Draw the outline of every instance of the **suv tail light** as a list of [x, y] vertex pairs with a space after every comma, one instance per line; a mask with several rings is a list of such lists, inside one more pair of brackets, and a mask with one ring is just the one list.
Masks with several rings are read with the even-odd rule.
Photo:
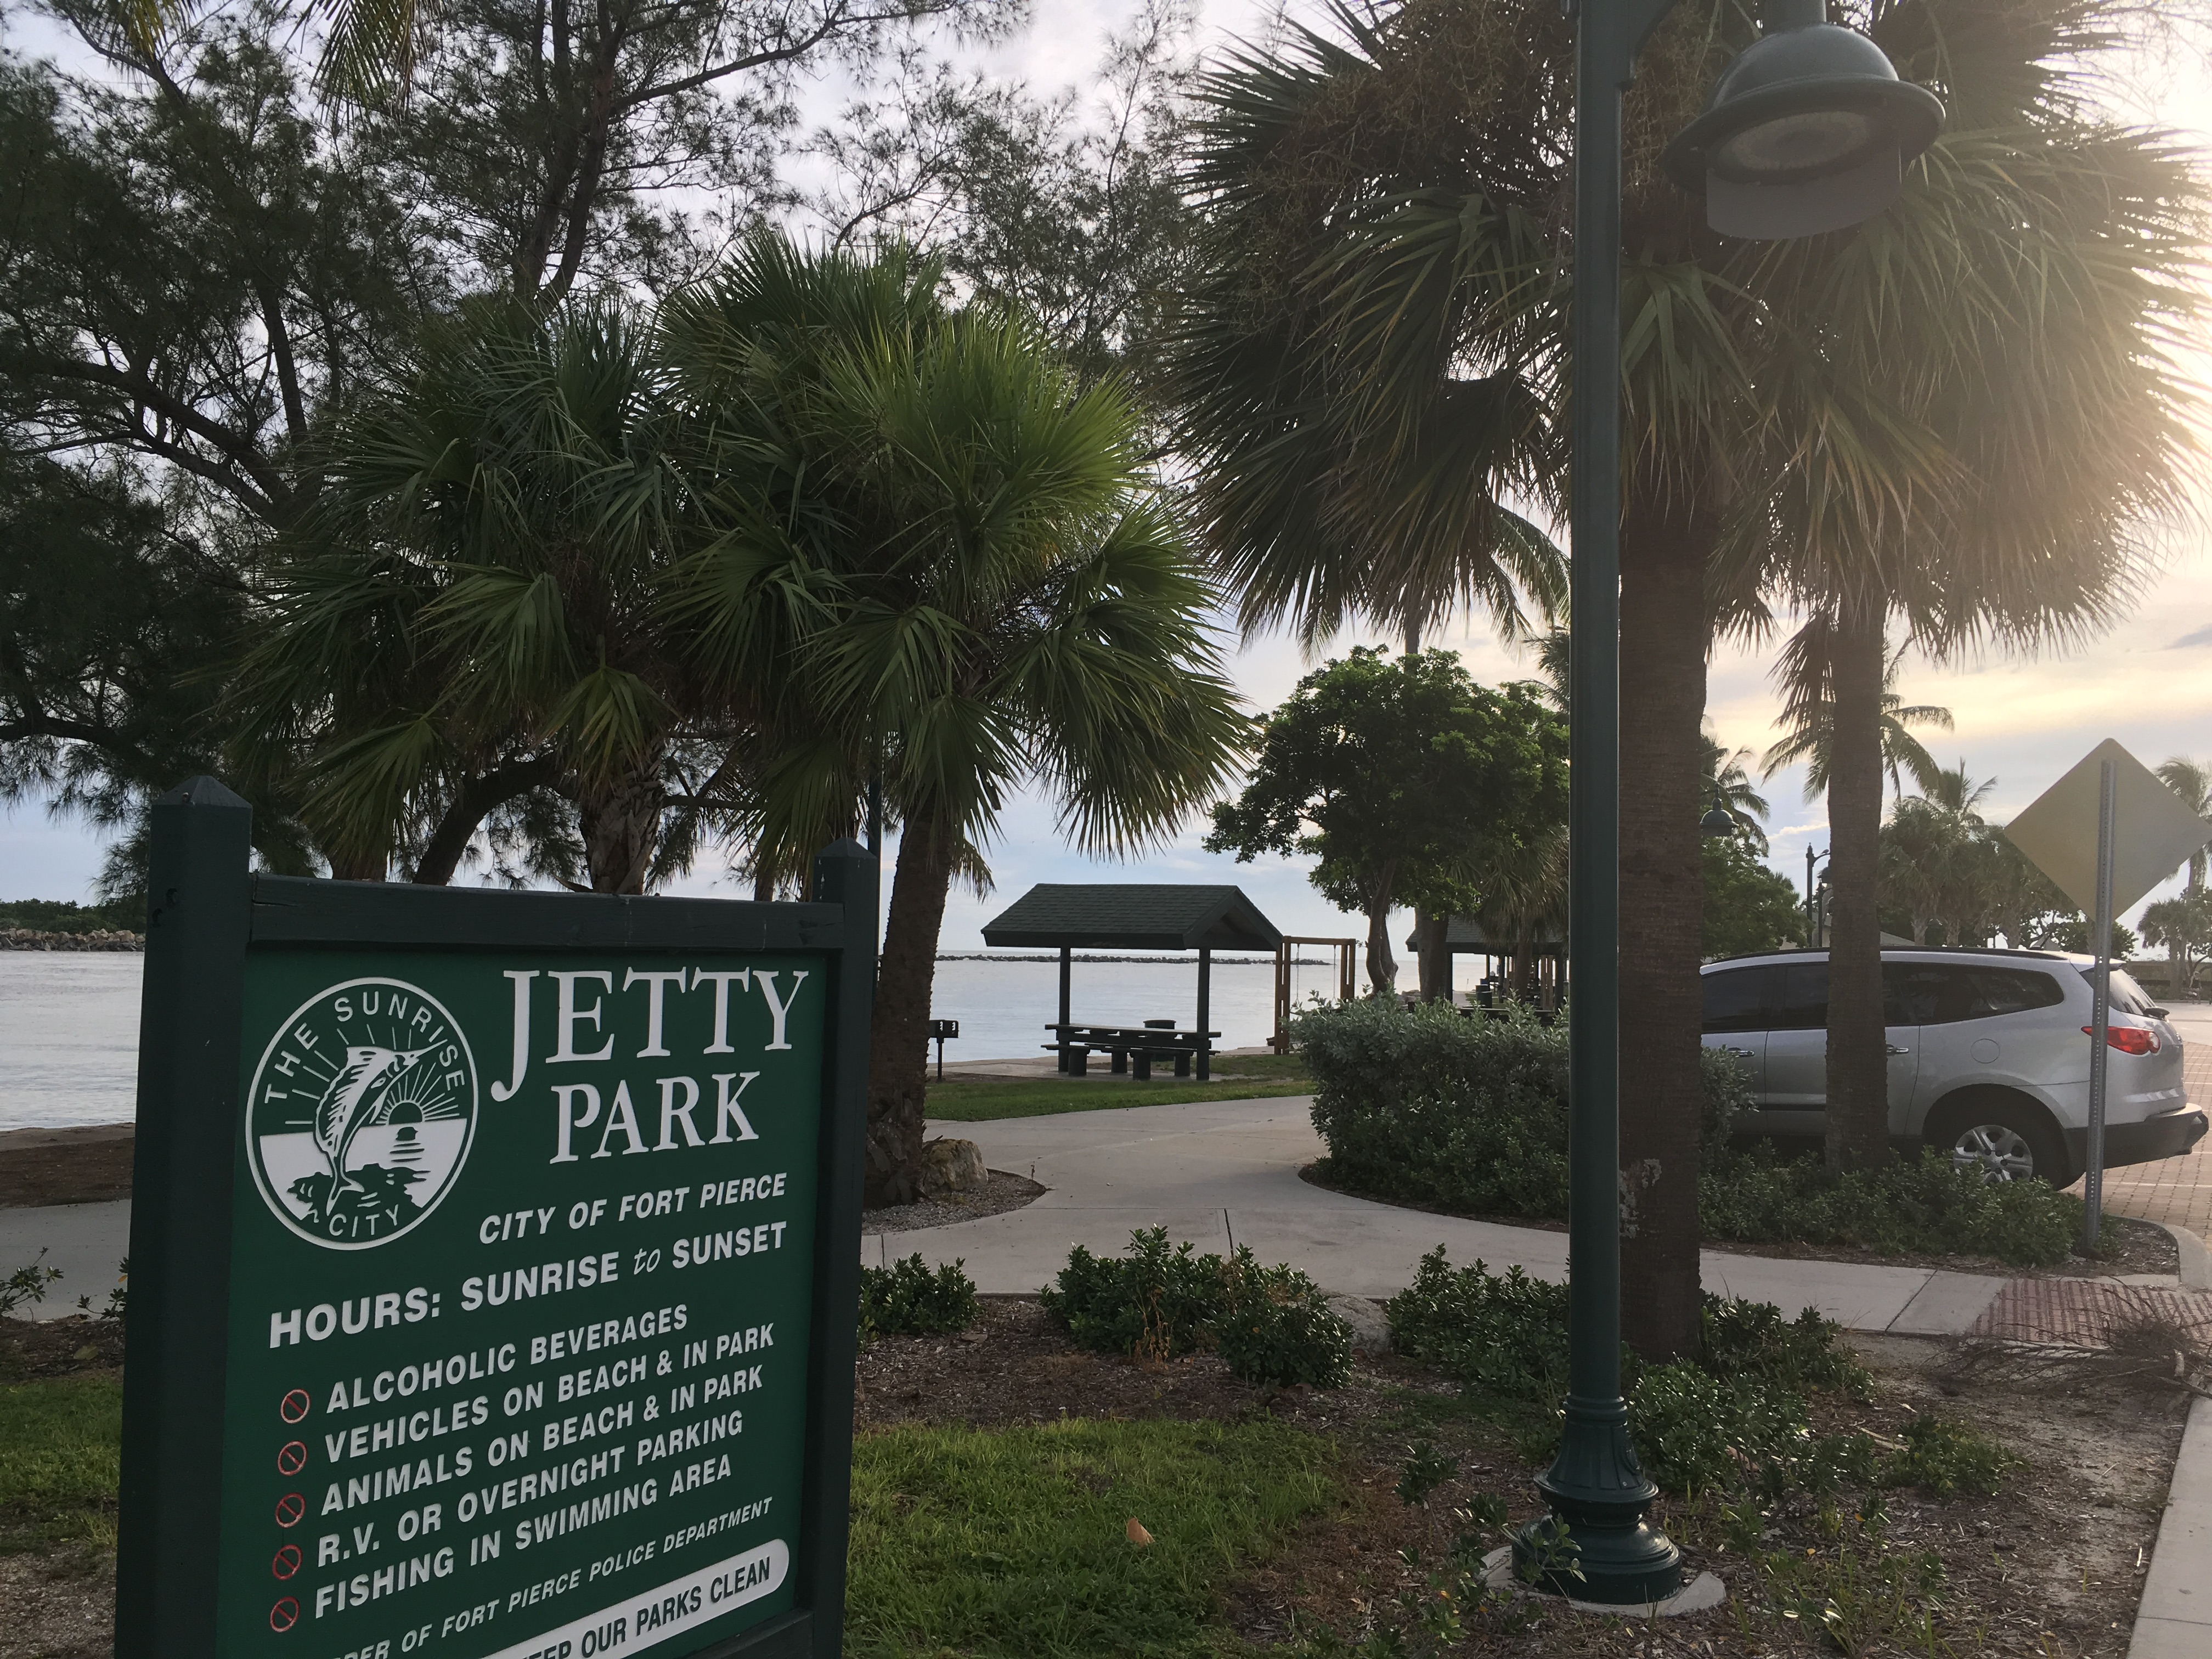
[[[2106, 1039], [2109, 1047], [2122, 1053], [2136, 1055], [2148, 1055], [2158, 1053], [2160, 1046], [2156, 1036], [2148, 1030], [2139, 1027], [2109, 1025]], [[2081, 1027], [2084, 1035], [2094, 1035], [2092, 1026]]]

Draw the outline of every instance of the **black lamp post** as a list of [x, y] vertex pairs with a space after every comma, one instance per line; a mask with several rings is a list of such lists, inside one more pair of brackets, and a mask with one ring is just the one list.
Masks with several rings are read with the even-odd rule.
[[1706, 838], [1723, 838], [1733, 835], [1738, 827], [1735, 819], [1727, 808], [1723, 796], [1717, 790], [1712, 806], [1701, 817], [1700, 823], [1701, 835]]
[[[1571, 1018], [1571, 1369], [1561, 1449], [1537, 1484], [1550, 1511], [1522, 1530], [1515, 1545], [1517, 1564], [1545, 1586], [1583, 1600], [1620, 1606], [1659, 1601], [1680, 1587], [1680, 1551], [1644, 1520], [1656, 1489], [1641, 1470], [1628, 1431], [1620, 1377], [1619, 1045], [1619, 723], [1620, 318], [1622, 100], [1638, 52], [1675, 0], [1577, 0], [1572, 351], [1571, 954], [1577, 982]], [[1942, 108], [1924, 90], [1905, 87], [1872, 41], [1825, 23], [1822, 0], [1770, 0], [1763, 37], [1723, 74], [1707, 112], [1670, 148], [1668, 163], [1708, 196], [1708, 222], [1726, 234], [1778, 238], [1841, 228], [1876, 213], [1896, 195], [1903, 164], [1933, 139]]]

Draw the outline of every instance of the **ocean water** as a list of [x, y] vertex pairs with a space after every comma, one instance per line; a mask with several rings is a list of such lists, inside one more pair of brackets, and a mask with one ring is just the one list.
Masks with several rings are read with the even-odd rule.
[[[136, 1060], [143, 956], [125, 953], [0, 952], [0, 1130], [129, 1121], [135, 1115]], [[947, 1063], [1041, 1055], [1057, 1009], [1058, 974], [1056, 960], [946, 960], [937, 964], [933, 1014], [961, 1021], [962, 1038], [945, 1044]], [[1133, 1024], [1168, 1018], [1188, 1029], [1195, 1018], [1196, 961], [1188, 959], [1075, 963], [1071, 1010], [1079, 1020]], [[1264, 1044], [1272, 1030], [1272, 963], [1217, 963], [1212, 979], [1211, 1023], [1224, 1048]], [[1333, 967], [1317, 963], [1297, 967], [1293, 994], [1332, 993]]]
[[143, 957], [136, 953], [0, 951], [0, 1130], [129, 1121], [135, 1116], [136, 1072]]

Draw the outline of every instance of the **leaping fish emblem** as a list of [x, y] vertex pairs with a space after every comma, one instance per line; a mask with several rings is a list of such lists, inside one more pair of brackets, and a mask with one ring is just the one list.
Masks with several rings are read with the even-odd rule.
[[313, 1113], [313, 1138], [329, 1163], [337, 1189], [363, 1190], [348, 1174], [345, 1158], [351, 1143], [362, 1128], [386, 1120], [392, 1109], [392, 1094], [419, 1063], [434, 1053], [432, 1048], [404, 1052], [380, 1046], [347, 1047], [344, 1064], [333, 1078]]

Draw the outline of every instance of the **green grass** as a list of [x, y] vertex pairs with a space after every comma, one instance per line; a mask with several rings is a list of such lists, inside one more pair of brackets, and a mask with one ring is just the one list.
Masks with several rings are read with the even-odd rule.
[[0, 1386], [0, 1552], [19, 1551], [77, 1539], [112, 1547], [119, 1466], [121, 1383], [111, 1377], [79, 1377]]
[[[948, 1652], [1048, 1659], [1081, 1655], [1186, 1655], [1207, 1650], [1222, 1585], [1279, 1544], [1298, 1521], [1336, 1502], [1335, 1448], [1320, 1437], [1270, 1421], [1232, 1424], [1072, 1420], [1057, 1425], [993, 1431], [912, 1427], [866, 1437], [856, 1443], [846, 1650], [857, 1659]], [[1153, 1535], [1151, 1546], [1132, 1545], [1124, 1529], [1133, 1516]]]
[[982, 1121], [1005, 1118], [1227, 1099], [1266, 1098], [1306, 1094], [1313, 1089], [1300, 1055], [1237, 1056], [1217, 1062], [1215, 1079], [1206, 1082], [1158, 1077], [1142, 1082], [1104, 1072], [1105, 1058], [1094, 1056], [1092, 1073], [1079, 1079], [1054, 1076], [988, 1079], [961, 1078], [929, 1085], [927, 1108], [929, 1117], [959, 1121]]

